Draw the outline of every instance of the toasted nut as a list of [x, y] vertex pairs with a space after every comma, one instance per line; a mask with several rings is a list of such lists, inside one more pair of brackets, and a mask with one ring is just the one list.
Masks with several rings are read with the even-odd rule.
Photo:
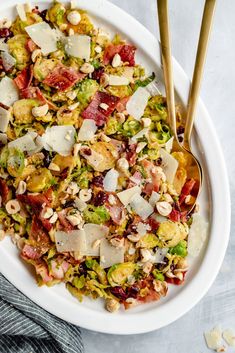
[[49, 207], [45, 207], [42, 211], [42, 216], [44, 219], [48, 219], [53, 216], [54, 211], [53, 210], [53, 209]]
[[116, 199], [114, 195], [110, 194], [108, 198], [108, 200], [110, 204], [111, 205], [115, 205], [116, 203]]
[[25, 182], [21, 180], [18, 185], [16, 192], [16, 194], [20, 195], [25, 193], [26, 189], [27, 186]]
[[153, 282], [154, 290], [160, 294], [162, 296], [166, 296], [168, 288], [167, 283], [168, 282], [158, 280], [154, 280]]
[[51, 162], [48, 168], [49, 170], [56, 171], [60, 171], [60, 167], [56, 164], [52, 162]]
[[78, 156], [79, 151], [82, 145], [80, 143], [78, 144], [74, 144], [73, 150], [73, 154], [75, 157]]
[[115, 54], [112, 61], [112, 67], [117, 68], [115, 67], [119, 67], [122, 63], [121, 58], [119, 54]]
[[147, 144], [146, 142], [140, 142], [137, 144], [136, 153], [137, 153], [141, 152]]
[[149, 274], [151, 272], [153, 265], [151, 262], [147, 262], [143, 264], [143, 268], [142, 268], [144, 273]]
[[137, 234], [133, 233], [128, 235], [127, 234], [127, 238], [131, 241], [134, 242], [138, 242], [140, 240], [141, 236], [142, 235], [135, 233]]
[[119, 113], [116, 114], [116, 117], [120, 123], [124, 123], [126, 118], [125, 119], [125, 114], [119, 112]]
[[174, 201], [170, 194], [166, 193], [167, 194], [163, 194], [164, 201], [168, 202], [169, 203], [173, 203]]
[[151, 261], [152, 256], [151, 252], [147, 249], [141, 249], [140, 251], [142, 258], [142, 262], [149, 262], [150, 259]]
[[129, 164], [126, 158], [121, 158], [117, 161], [117, 165], [116, 165], [118, 170], [123, 171], [127, 171], [129, 168]]
[[109, 84], [109, 75], [105, 73], [101, 76], [100, 81], [100, 85], [104, 87], [108, 86]]
[[80, 71], [86, 74], [88, 74], [94, 72], [94, 66], [89, 63], [85, 63], [80, 67]]
[[67, 16], [67, 20], [73, 25], [78, 25], [81, 20], [81, 16], [79, 12], [75, 10], [71, 11]]
[[66, 218], [73, 226], [77, 226], [81, 224], [83, 220], [81, 215], [79, 211], [75, 209], [71, 211], [70, 212], [66, 217]]
[[74, 100], [76, 98], [77, 94], [76, 90], [72, 90], [74, 91], [70, 91], [66, 93], [66, 97], [70, 99], [70, 100]]
[[90, 189], [82, 189], [81, 191], [80, 189], [79, 196], [80, 200], [85, 201], [83, 202], [87, 202], [91, 199], [92, 195], [92, 190]]
[[117, 248], [122, 248], [124, 245], [124, 238], [119, 238], [115, 237], [111, 239], [110, 240], [111, 245]]
[[37, 107], [32, 108], [32, 113], [34, 117], [41, 117], [45, 116], [48, 112], [49, 108], [48, 104], [44, 104], [44, 105]]
[[73, 29], [71, 27], [69, 30], [69, 34], [68, 32], [69, 36], [71, 36], [75, 34], [75, 33]]
[[153, 168], [152, 168], [151, 172], [154, 174], [158, 175], [162, 180], [164, 182], [166, 182], [166, 177], [165, 173], [164, 173], [162, 168], [160, 167], [155, 167]]
[[108, 299], [110, 298], [106, 299], [105, 307], [107, 311], [111, 312], [112, 313], [118, 311], [120, 307], [120, 305], [118, 301], [114, 299]]
[[171, 212], [172, 211], [172, 207], [170, 203], [163, 201], [159, 202], [157, 202], [156, 205], [157, 211], [158, 211], [160, 215], [164, 216], [168, 216]]
[[130, 255], [134, 255], [136, 253], [136, 249], [135, 248], [131, 246], [128, 251], [129, 256]]
[[94, 49], [97, 54], [101, 53], [102, 49], [100, 46], [96, 46]]
[[35, 63], [38, 57], [41, 56], [42, 53], [40, 49], [35, 49], [32, 53], [31, 58], [33, 63]]
[[142, 122], [144, 127], [149, 127], [151, 124], [151, 119], [149, 118], [142, 118], [141, 121]]
[[5, 207], [6, 207], [6, 212], [7, 210], [8, 214], [15, 214], [20, 211], [21, 208], [19, 202], [16, 200], [12, 200], [8, 201]]
[[58, 215], [55, 211], [49, 220], [49, 223], [53, 224], [57, 221], [58, 217]]
[[12, 25], [12, 21], [9, 20], [5, 18], [1, 20], [0, 23], [0, 28], [10, 28]]
[[80, 104], [80, 102], [75, 102], [77, 103], [73, 103], [73, 104], [68, 106], [68, 109], [71, 111], [75, 110], [77, 107], [78, 109], [78, 107]]
[[107, 111], [109, 107], [108, 104], [104, 103], [100, 103], [99, 106], [100, 108], [106, 111]]
[[60, 30], [63, 31], [64, 31], [68, 28], [68, 24], [62, 23], [59, 27]]
[[68, 187], [66, 191], [68, 194], [75, 195], [79, 192], [80, 189], [77, 183], [75, 182], [71, 182]]

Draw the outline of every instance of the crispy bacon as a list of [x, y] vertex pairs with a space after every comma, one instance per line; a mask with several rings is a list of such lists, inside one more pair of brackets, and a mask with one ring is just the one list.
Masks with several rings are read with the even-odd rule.
[[128, 145], [126, 153], [126, 159], [128, 160], [129, 164], [131, 167], [135, 165], [136, 163], [137, 155], [136, 150], [137, 144], [130, 144], [132, 145]]
[[10, 190], [5, 180], [1, 178], [0, 179], [0, 196], [1, 194], [3, 204], [4, 204], [9, 200], [10, 194]]
[[28, 39], [25, 46], [26, 50], [27, 50], [32, 53], [37, 47], [37, 46], [33, 41], [32, 39]]
[[111, 44], [107, 46], [104, 53], [104, 58], [103, 60], [105, 65], [109, 64], [115, 55], [115, 54], [119, 54], [120, 56], [122, 61], [129, 64], [129, 66], [134, 66], [135, 64], [135, 55], [136, 47], [132, 45], [126, 44], [119, 44], [117, 45]]
[[118, 112], [122, 112], [126, 110], [126, 105], [130, 97], [123, 97], [125, 98], [121, 98], [119, 102], [120, 103], [118, 103], [116, 108]]
[[179, 198], [179, 204], [181, 205], [185, 200], [188, 195], [190, 195], [196, 183], [196, 181], [194, 179], [190, 179], [186, 181], [182, 189], [181, 194]]
[[36, 195], [17, 195], [17, 199], [21, 202], [31, 207], [34, 213], [39, 214], [41, 211], [44, 203], [46, 206], [50, 206], [50, 200], [44, 195], [46, 194], [38, 194]]
[[22, 256], [28, 258], [28, 259], [32, 259], [34, 260], [39, 259], [42, 255], [41, 248], [39, 247], [33, 246], [26, 244], [25, 244], [22, 250]]
[[118, 225], [122, 224], [125, 219], [126, 215], [126, 211], [119, 199], [114, 195], [112, 196], [115, 196], [115, 205], [110, 205], [108, 199], [107, 202], [106, 201], [105, 206], [108, 210], [111, 218], [114, 223]]
[[157, 230], [160, 224], [155, 218], [151, 217], [149, 218], [148, 219], [148, 223], [151, 228], [151, 231], [154, 232]]
[[58, 110], [58, 108], [55, 104], [50, 101], [46, 99], [41, 91], [38, 87], [36, 87], [30, 86], [26, 88], [21, 90], [20, 92], [21, 98], [32, 98], [37, 99], [43, 104], [47, 103], [50, 109], [54, 110]]
[[67, 67], [61, 64], [60, 64], [53, 69], [44, 80], [43, 83], [49, 86], [57, 89], [60, 91], [64, 91], [71, 87], [77, 82], [83, 79], [83, 78], [87, 75], [76, 71], [72, 68]]
[[58, 212], [58, 216], [61, 226], [62, 229], [67, 232], [68, 231], [70, 231], [74, 229], [74, 228], [70, 222], [66, 219], [66, 212], [67, 214], [66, 210], [61, 210], [63, 211]]
[[176, 222], [180, 222], [181, 218], [181, 212], [175, 209], [173, 209], [169, 215], [170, 216], [168, 216], [170, 220]]
[[150, 196], [152, 192], [153, 191], [158, 192], [159, 190], [160, 183], [161, 177], [159, 174], [154, 171], [155, 167], [155, 165], [151, 162], [145, 159], [146, 160], [141, 161], [142, 166], [143, 166], [145, 171], [147, 174], [148, 178], [152, 179], [151, 180], [151, 183], [146, 183], [146, 184], [143, 191], [145, 194]]
[[34, 215], [32, 221], [32, 223], [29, 238], [30, 241], [37, 246], [41, 247], [43, 250], [43, 252], [46, 252], [49, 248], [51, 243], [50, 239], [48, 235], [44, 229], [42, 224], [38, 217]]
[[33, 70], [32, 65], [31, 65], [22, 70], [17, 76], [14, 80], [15, 83], [20, 90], [23, 90], [29, 87], [32, 81], [33, 77]]
[[43, 261], [41, 261], [36, 264], [35, 265], [35, 269], [37, 274], [41, 276], [43, 283], [45, 283], [49, 282], [53, 280], [53, 278], [50, 274], [49, 276], [48, 268], [45, 262]]
[[[93, 119], [96, 123], [97, 126], [101, 126], [105, 123], [107, 119], [112, 113], [116, 107], [120, 99], [117, 97], [104, 92], [96, 92], [96, 93], [91, 102], [85, 110], [83, 111], [82, 116], [85, 119]], [[104, 109], [100, 107], [101, 102], [107, 105], [107, 109]]]

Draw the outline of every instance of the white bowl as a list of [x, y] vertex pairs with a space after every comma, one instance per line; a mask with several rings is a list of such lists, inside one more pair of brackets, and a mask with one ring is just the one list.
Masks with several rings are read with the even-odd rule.
[[[37, 287], [29, 267], [20, 260], [16, 247], [7, 239], [0, 243], [0, 269], [3, 275], [23, 293], [33, 301], [49, 312], [67, 321], [88, 329], [106, 333], [119, 334], [133, 334], [147, 332], [164, 326], [179, 318], [193, 307], [205, 294], [213, 282], [218, 272], [224, 257], [229, 238], [230, 218], [230, 204], [228, 180], [224, 160], [216, 134], [207, 111], [203, 103], [199, 100], [194, 136], [194, 149], [203, 166], [204, 174], [204, 183], [200, 199], [200, 211], [210, 223], [210, 232], [207, 244], [199, 257], [191, 262], [190, 269], [186, 277], [186, 283], [182, 286], [171, 286], [168, 296], [161, 301], [143, 305], [127, 311], [122, 310], [118, 313], [112, 314], [105, 311], [102, 300], [94, 301], [86, 297], [81, 304], [71, 296], [62, 284], [51, 288], [43, 287]], [[138, 47], [137, 62], [143, 63], [148, 70], [156, 73], [161, 87], [162, 79], [159, 44], [151, 33], [132, 17], [114, 5], [104, 0], [78, 0], [79, 7], [88, 11], [95, 23], [99, 24], [112, 32], [119, 32]], [[175, 87], [178, 99], [182, 104], [186, 105], [190, 82], [179, 64], [174, 59], [174, 67]], [[9, 0], [0, 4], [1, 17], [13, 18], [16, 14], [14, 7], [16, 0]], [[32, 2], [42, 9], [50, 5], [49, 1]], [[20, 0], [16, 3], [24, 3]]]

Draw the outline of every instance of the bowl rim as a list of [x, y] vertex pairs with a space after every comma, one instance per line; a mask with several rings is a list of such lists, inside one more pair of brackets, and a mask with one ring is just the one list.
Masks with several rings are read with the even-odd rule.
[[[19, 276], [15, 275], [14, 271], [6, 270], [17, 265], [17, 260], [11, 257], [4, 248], [0, 246], [0, 253], [1, 257], [0, 268], [1, 273], [16, 287], [33, 301], [44, 309], [62, 319], [87, 329], [110, 334], [136, 334], [149, 332], [167, 325], [178, 319], [195, 306], [206, 293], [214, 281], [219, 271], [228, 245], [231, 213], [229, 185], [225, 163], [220, 144], [210, 117], [201, 99], [199, 99], [197, 113], [204, 119], [196, 119], [195, 126], [201, 140], [204, 140], [206, 162], [209, 173], [212, 193], [212, 207], [213, 217], [210, 231], [214, 238], [210, 240], [199, 270], [194, 278], [187, 284], [182, 292], [169, 302], [149, 311], [126, 315], [115, 316], [102, 312], [95, 312], [91, 309], [86, 307], [79, 307], [79, 317], [74, 316], [74, 304], [68, 302], [46, 289], [42, 288], [42, 297], [38, 296], [37, 286], [32, 287], [31, 283], [22, 283], [20, 276], [21, 271], [19, 268]], [[133, 38], [138, 47], [145, 51], [151, 59], [160, 65], [160, 54], [159, 43], [153, 35], [141, 24], [135, 19], [117, 6], [105, 0], [77, 0], [78, 6], [99, 17], [109, 22], [114, 26], [121, 29], [128, 37]], [[190, 81], [179, 64], [173, 58], [173, 64], [175, 84], [175, 88], [183, 102], [187, 102]], [[0, 10], [7, 10], [16, 4], [16, 0], [8, 0], [6, 4], [0, 3]], [[40, 0], [31, 2], [45, 7], [52, 2]], [[223, 233], [223, 243], [219, 240]], [[24, 0], [18, 0], [17, 3], [24, 3]], [[207, 156], [216, 156], [216, 158], [207, 158]], [[44, 292], [47, 297], [47, 301], [44, 300]], [[166, 304], [168, 313], [164, 312]], [[213, 260], [216, 253], [216, 263]], [[158, 314], [158, 321], [154, 320]], [[141, 42], [141, 38], [147, 39]], [[69, 1], [61, 1], [66, 3]]]

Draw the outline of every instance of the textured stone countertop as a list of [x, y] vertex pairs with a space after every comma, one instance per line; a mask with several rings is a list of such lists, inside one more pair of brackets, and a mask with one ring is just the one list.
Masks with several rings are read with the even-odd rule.
[[[209, 352], [204, 341], [203, 332], [217, 324], [221, 324], [223, 328], [230, 327], [235, 328], [235, 209], [235, 103], [235, 23], [234, 19], [235, 7], [235, 0], [219, 0], [217, 6], [214, 24], [202, 88], [202, 97], [207, 107], [216, 128], [219, 139], [222, 145], [228, 169], [230, 180], [232, 207], [232, 221], [230, 241], [221, 271], [213, 285], [205, 297], [188, 313], [179, 320], [164, 328], [147, 334], [123, 336], [108, 335], [82, 330], [86, 353], [196, 353], [204, 353]], [[185, 71], [191, 78], [204, 0], [169, 0], [172, 32], [173, 54]], [[156, 21], [156, 0], [112, 0], [112, 2], [121, 7], [137, 19], [152, 32], [158, 36]], [[228, 353], [235, 350], [230, 348]]]

